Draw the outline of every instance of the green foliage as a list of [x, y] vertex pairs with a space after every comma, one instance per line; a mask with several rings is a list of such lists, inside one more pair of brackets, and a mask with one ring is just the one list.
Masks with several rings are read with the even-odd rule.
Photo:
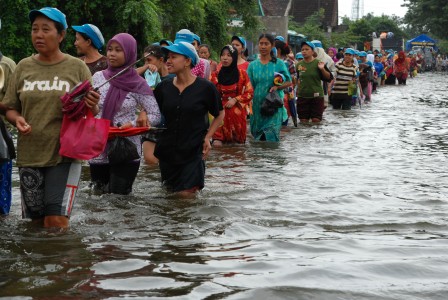
[[408, 9], [404, 19], [406, 24], [410, 24], [415, 32], [428, 32], [440, 38], [444, 39], [448, 39], [448, 30], [447, 32], [448, 24], [448, 2], [445, 0], [405, 0], [405, 5]]
[[[199, 35], [204, 43], [208, 43], [215, 51], [219, 51], [223, 45], [229, 42], [229, 37], [236, 31], [242, 31], [246, 34], [253, 34], [259, 27], [259, 22], [256, 16], [257, 0], [111, 0], [107, 1], [97, 0], [0, 0], [0, 17], [2, 21], [2, 27], [0, 31], [0, 51], [16, 61], [28, 56], [35, 52], [30, 39], [31, 29], [28, 14], [30, 10], [50, 6], [56, 7], [66, 14], [69, 29], [62, 50], [73, 55], [77, 55], [74, 47], [75, 33], [69, 26], [89, 23], [94, 24], [100, 28], [106, 41], [118, 33], [127, 31], [137, 39], [139, 54], [149, 44], [164, 38], [173, 40], [176, 32], [181, 29], [187, 28]], [[227, 27], [231, 18], [237, 18], [244, 21], [244, 28], [231, 28]]]

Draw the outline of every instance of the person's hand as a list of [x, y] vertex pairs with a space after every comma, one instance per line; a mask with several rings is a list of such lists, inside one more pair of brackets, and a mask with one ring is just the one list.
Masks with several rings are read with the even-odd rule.
[[271, 92], [279, 90], [278, 89], [278, 87], [277, 86], [273, 86], [271, 87], [269, 92], [271, 93]]
[[100, 95], [97, 91], [91, 90], [86, 94], [86, 95], [84, 98], [85, 103], [88, 108], [92, 110], [92, 108], [94, 108], [98, 105], [100, 97]]
[[150, 127], [149, 118], [148, 120], [147, 113], [145, 111], [141, 111], [138, 116], [136, 123], [136, 126], [139, 127]]
[[323, 70], [325, 66], [325, 62], [322, 62], [322, 61], [318, 63], [318, 68], [321, 70]]
[[145, 67], [146, 65], [147, 69], [153, 73], [158, 71], [158, 69], [155, 65], [151, 64], [146, 64]]
[[210, 151], [212, 147], [211, 146], [210, 139], [206, 137], [204, 140], [203, 144], [203, 148], [202, 155], [203, 153], [202, 159], [205, 160], [207, 158]]
[[231, 108], [238, 102], [236, 98], [233, 98], [229, 97], [227, 103], [225, 104], [225, 108], [231, 109], [229, 108]]
[[16, 126], [18, 130], [21, 134], [26, 135], [30, 134], [32, 129], [31, 127], [22, 116], [20, 116], [16, 118]]
[[130, 122], [126, 123], [123, 125], [121, 125], [117, 128], [121, 129], [125, 129], [133, 127], [133, 124]]

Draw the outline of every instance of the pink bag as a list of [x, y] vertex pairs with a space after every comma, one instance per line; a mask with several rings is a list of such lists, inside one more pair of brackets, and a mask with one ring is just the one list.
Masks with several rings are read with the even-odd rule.
[[106, 119], [98, 119], [94, 117], [90, 109], [86, 108], [87, 112], [84, 116], [75, 120], [71, 119], [68, 114], [64, 114], [60, 135], [60, 145], [59, 155], [81, 160], [87, 160], [96, 157], [104, 151], [107, 143], [110, 124], [110, 121]]

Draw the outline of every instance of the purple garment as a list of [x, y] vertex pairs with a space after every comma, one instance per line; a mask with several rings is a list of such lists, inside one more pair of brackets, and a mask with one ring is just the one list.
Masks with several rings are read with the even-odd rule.
[[[107, 93], [102, 115], [103, 118], [111, 120], [112, 124], [116, 114], [121, 107], [128, 93], [131, 92], [144, 95], [149, 95], [153, 96], [153, 92], [144, 79], [140, 76], [138, 74], [135, 69], [131, 67], [127, 71], [110, 81], [110, 87]], [[106, 70], [102, 71], [105, 78], [109, 79], [116, 74], [128, 66], [133, 64], [137, 58], [137, 42], [132, 36], [126, 33], [120, 33], [116, 35], [107, 43], [107, 49], [113, 41], [117, 42], [123, 49], [125, 57], [125, 62], [123, 66], [117, 68], [113, 68], [109, 64]]]

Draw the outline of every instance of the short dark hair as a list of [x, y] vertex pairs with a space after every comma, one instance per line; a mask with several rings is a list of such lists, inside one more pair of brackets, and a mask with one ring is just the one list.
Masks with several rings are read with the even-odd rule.
[[158, 45], [149, 45], [144, 49], [144, 53], [151, 53], [150, 55], [155, 57], [159, 59], [162, 58], [165, 60], [166, 60], [166, 56], [163, 52], [162, 49], [163, 48]]

